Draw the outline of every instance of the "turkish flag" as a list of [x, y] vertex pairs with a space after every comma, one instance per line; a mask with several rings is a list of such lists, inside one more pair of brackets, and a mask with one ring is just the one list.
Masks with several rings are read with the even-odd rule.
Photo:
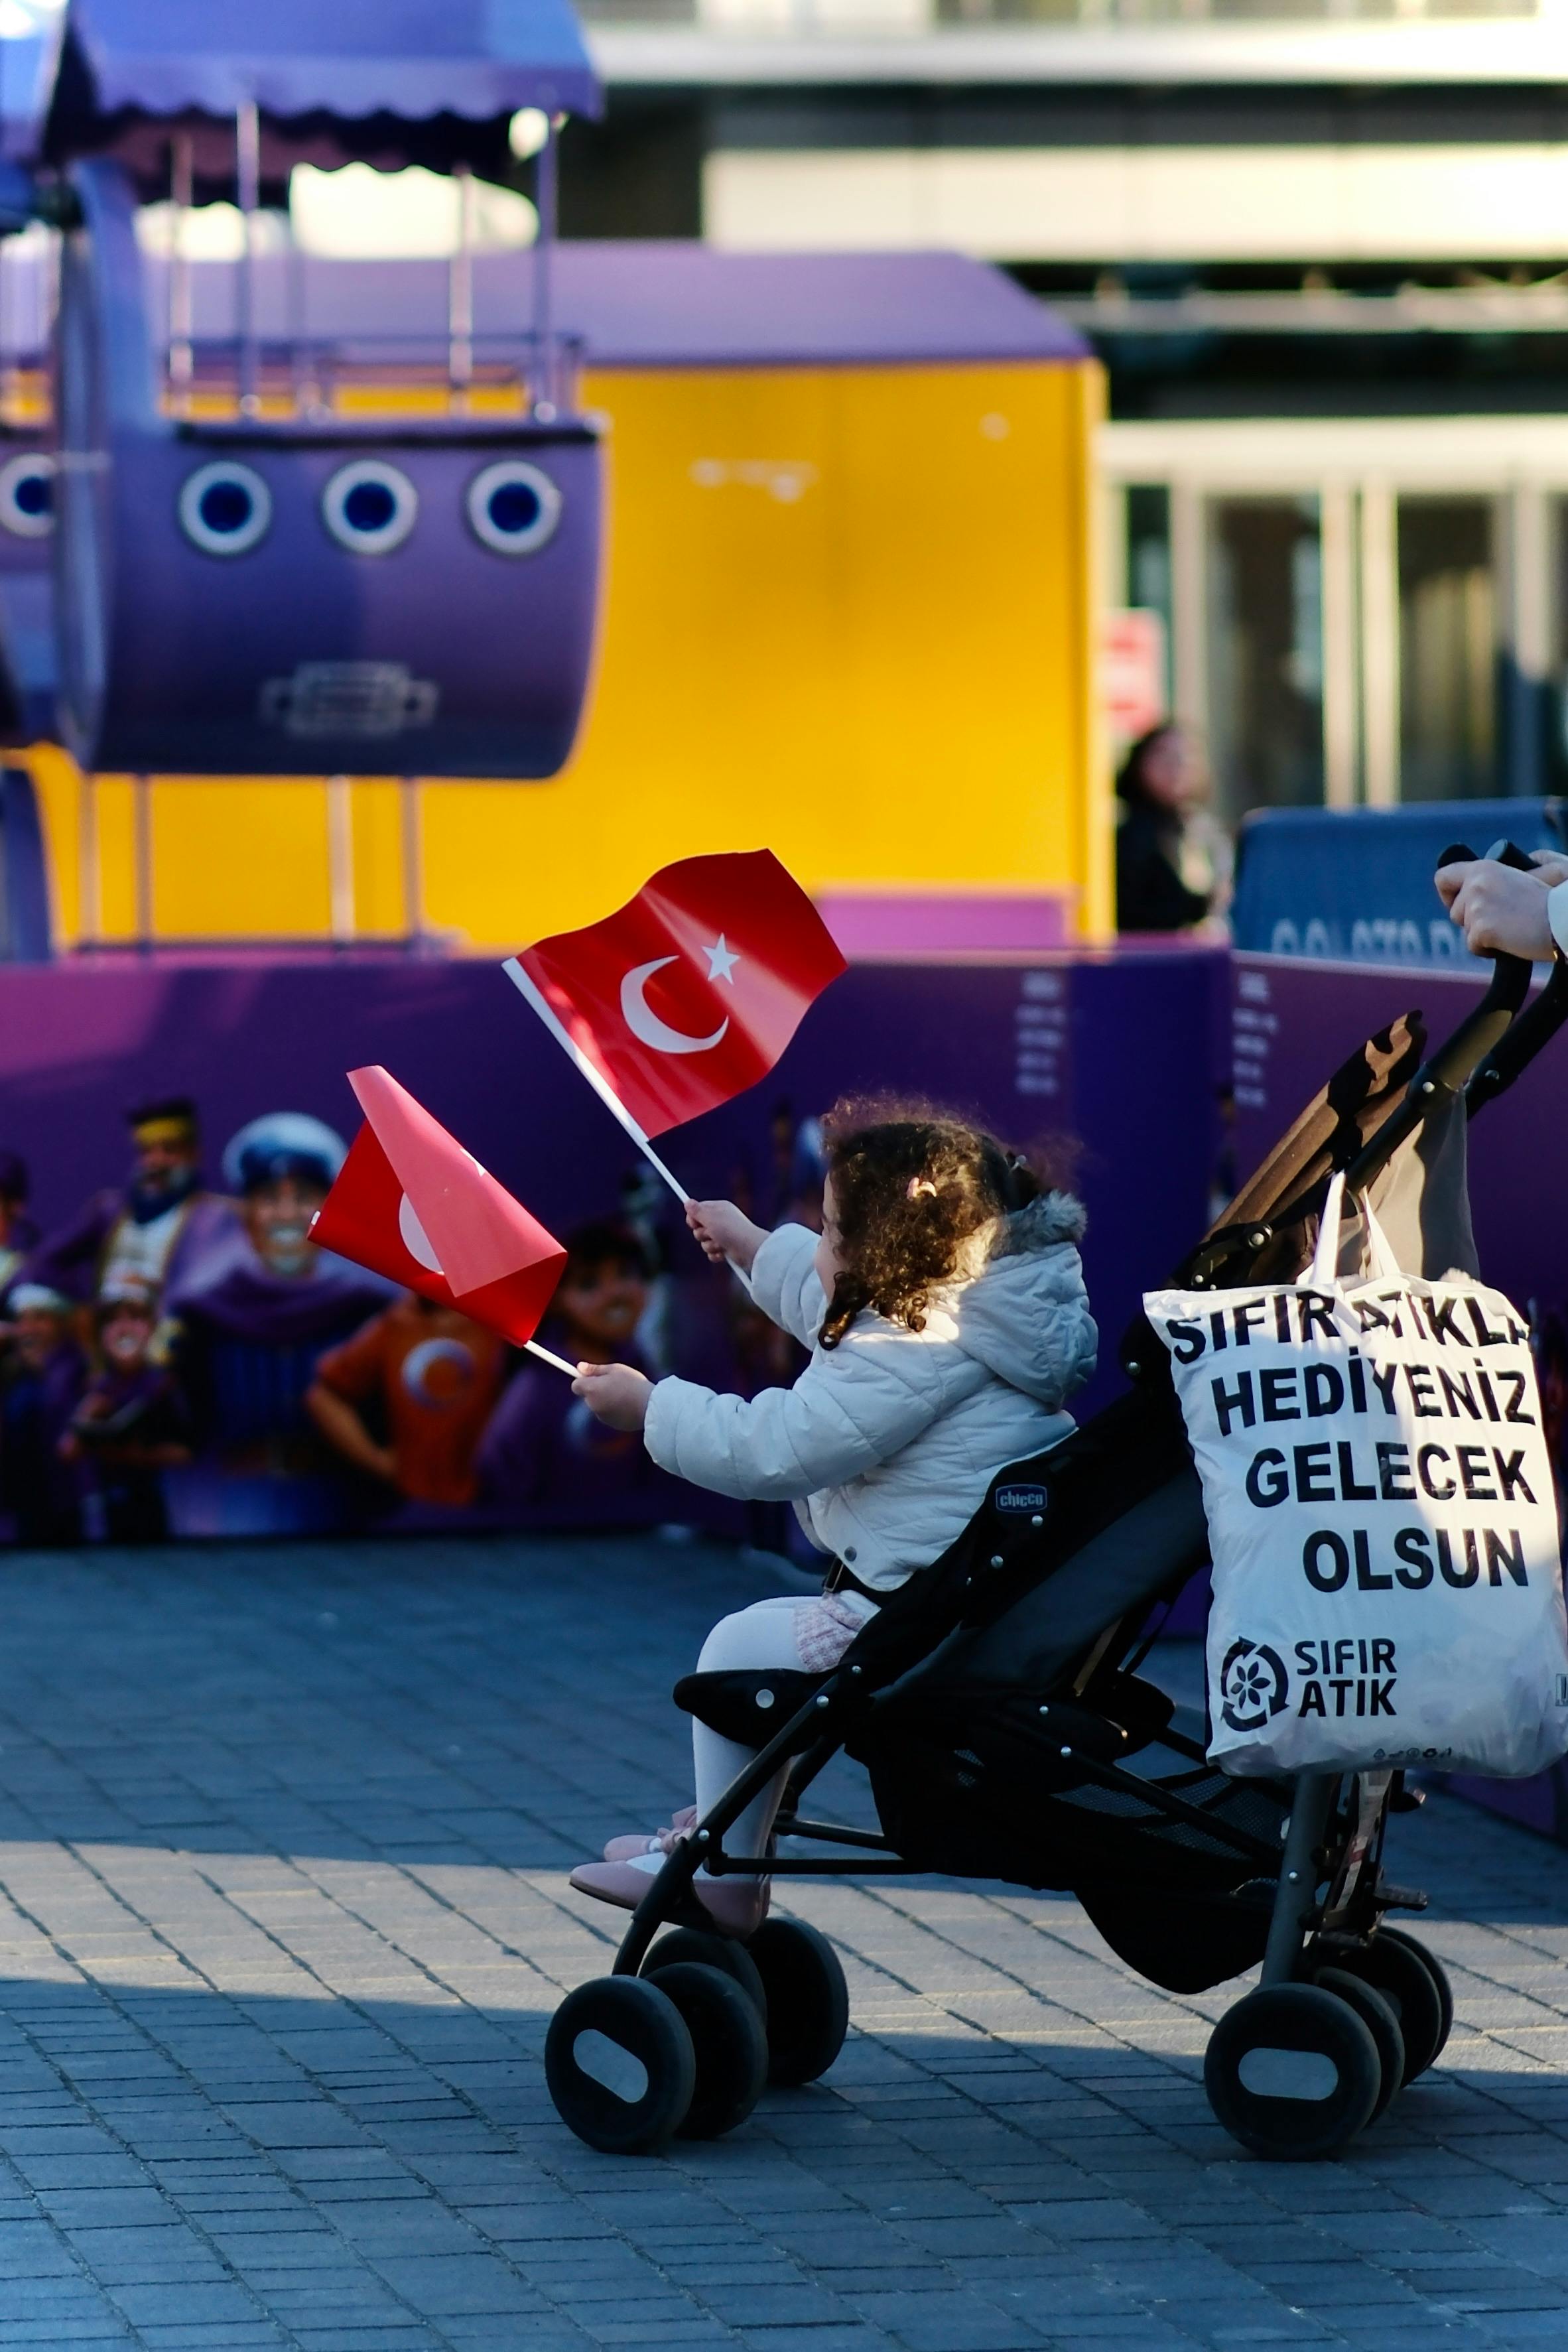
[[567, 1255], [560, 1244], [384, 1069], [374, 1065], [348, 1074], [366, 1119], [311, 1227], [311, 1241], [463, 1313], [519, 1346], [531, 1339], [556, 1287]]
[[516, 958], [576, 1045], [648, 1136], [657, 1136], [716, 1107], [759, 1081], [774, 1066], [815, 998], [847, 968], [844, 958], [809, 898], [771, 851], [693, 856], [661, 869], [618, 911], [584, 929], [541, 940]]

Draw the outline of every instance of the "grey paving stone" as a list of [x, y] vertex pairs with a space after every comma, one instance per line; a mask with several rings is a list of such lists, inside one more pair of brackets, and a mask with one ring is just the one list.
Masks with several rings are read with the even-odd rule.
[[871, 2326], [849, 2324], [816, 2327], [770, 2327], [764, 2330], [741, 2331], [738, 2340], [755, 2352], [890, 2352], [897, 2340]]
[[[701, 1546], [650, 1557], [646, 1543], [421, 1542], [226, 1549], [0, 1559], [8, 1636], [0, 1716], [0, 2340], [328, 2352], [582, 2352], [589, 2345], [760, 2346], [780, 2352], [1194, 2351], [1275, 2344], [1474, 2352], [1568, 2342], [1568, 1876], [1549, 1847], [1442, 1797], [1392, 1832], [1394, 1871], [1434, 1890], [1422, 1932], [1453, 1968], [1461, 2020], [1449, 2057], [1338, 2166], [1253, 2165], [1214, 2125], [1199, 2081], [1204, 2038], [1232, 1990], [1184, 2001], [1121, 1969], [1068, 1898], [936, 1881], [792, 1887], [788, 1897], [836, 1938], [851, 1979], [856, 2032], [826, 2084], [768, 2096], [742, 2132], [650, 2163], [599, 2158], [561, 2129], [542, 2084], [542, 2037], [561, 1989], [606, 1967], [616, 1921], [565, 1893], [570, 1862], [686, 1791], [686, 1730], [666, 1696], [715, 1618], [770, 1588], [733, 1555]], [[604, 1648], [606, 1620], [637, 1625], [637, 1686]], [[822, 1795], [866, 1820], [864, 1783], [836, 1763]]]

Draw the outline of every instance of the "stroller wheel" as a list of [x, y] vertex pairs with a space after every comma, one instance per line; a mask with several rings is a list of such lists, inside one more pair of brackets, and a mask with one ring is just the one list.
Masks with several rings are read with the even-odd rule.
[[676, 2128], [683, 2138], [714, 2138], [732, 2130], [751, 2114], [767, 2083], [769, 2049], [761, 2014], [743, 1987], [731, 1974], [693, 1960], [671, 1962], [647, 1979], [673, 2002], [688, 2030], [695, 2055], [696, 2082], [686, 2114]]
[[1234, 2137], [1258, 2156], [1279, 2160], [1310, 2160], [1331, 2157], [1344, 2148], [1371, 2120], [1383, 2084], [1377, 2046], [1368, 2027], [1344, 2000], [1314, 1985], [1287, 1984], [1254, 1990], [1222, 2017], [1210, 2037], [1205, 2059], [1205, 2084], [1215, 2116]]
[[769, 1917], [751, 1938], [747, 1948], [759, 1971], [765, 1990], [770, 2080], [776, 2084], [796, 2086], [818, 2079], [836, 2061], [848, 2029], [848, 1993], [841, 1964], [830, 1942], [815, 1927], [795, 1919]]
[[748, 1948], [730, 1937], [695, 1928], [676, 1927], [664, 1934], [647, 1955], [638, 1974], [651, 1979], [656, 1972], [677, 1962], [695, 1962], [716, 1969], [734, 1979], [750, 1997], [765, 2024], [768, 2003], [762, 1976]]
[[[1422, 1941], [1403, 1929], [1385, 1926], [1380, 1927], [1371, 1949], [1397, 1950], [1414, 1958], [1429, 1975], [1437, 1994], [1438, 2012], [1437, 2032], [1431, 2052], [1419, 2067], [1412, 2067], [1411, 2079], [1434, 2063], [1446, 2045], [1454, 2023], [1454, 2004], [1451, 1985], [1441, 1961]], [[1413, 2037], [1406, 2028], [1407, 2046]]]
[[1336, 1966], [1321, 1969], [1315, 1978], [1316, 1984], [1347, 2002], [1367, 2027], [1377, 2048], [1381, 2082], [1372, 2120], [1375, 2121], [1384, 2113], [1405, 2080], [1406, 2052], [1398, 2015], [1391, 2000], [1381, 1990], [1361, 1976]]
[[655, 2154], [664, 2147], [682, 2123], [692, 2103], [698, 2071], [691, 2036], [678, 2006], [664, 1990], [641, 1979], [620, 1975], [592, 1980], [569, 1994], [554, 2013], [545, 2041], [545, 2075], [550, 2095], [562, 2120], [584, 2142], [602, 2152], [619, 2155]]
[[1369, 1944], [1333, 1954], [1333, 1971], [1348, 1973], [1376, 1990], [1396, 2013], [1405, 2047], [1403, 2083], [1406, 2085], [1428, 2069], [1445, 2044], [1452, 2021], [1452, 1999], [1439, 1966], [1418, 1942], [1396, 1930], [1381, 1927]]

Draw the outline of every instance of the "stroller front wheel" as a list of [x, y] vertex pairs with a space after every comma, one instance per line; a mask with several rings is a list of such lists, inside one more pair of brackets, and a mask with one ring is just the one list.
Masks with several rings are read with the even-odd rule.
[[746, 1947], [727, 1937], [687, 1927], [676, 1927], [667, 1931], [650, 1948], [637, 1973], [649, 1979], [659, 1970], [679, 1962], [695, 1962], [716, 1969], [733, 1979], [752, 2000], [762, 2020], [766, 2021], [766, 1994], [759, 1969]]
[[699, 2075], [691, 2034], [679, 2007], [662, 1989], [640, 1978], [619, 1976], [590, 1980], [568, 1995], [552, 2016], [545, 2042], [545, 2076], [552, 2101], [563, 2121], [586, 2144], [605, 2154], [653, 2155], [662, 2149], [683, 2124], [691, 2106]]
[[658, 1968], [646, 1981], [657, 1986], [675, 2004], [689, 2033], [696, 2061], [696, 2082], [687, 2112], [676, 2128], [680, 2137], [693, 2139], [716, 2138], [732, 2130], [749, 2116], [768, 2083], [768, 2044], [762, 2014], [742, 1983], [726, 1971], [696, 1960], [677, 1960]]
[[827, 1938], [804, 1921], [774, 1916], [764, 1921], [746, 1947], [759, 1971], [765, 1990], [770, 2081], [778, 2085], [799, 2086], [820, 2078], [837, 2058], [847, 2031], [849, 2010], [847, 1988], [839, 1958]]
[[1261, 1988], [1243, 1997], [1219, 2021], [1210, 2038], [1205, 2060], [1205, 2087], [1216, 2119], [1239, 2143], [1259, 2157], [1290, 2162], [1333, 2157], [1351, 2143], [1373, 2117], [1384, 2084], [1377, 2042], [1362, 2017], [1332, 1991], [1300, 1983]]

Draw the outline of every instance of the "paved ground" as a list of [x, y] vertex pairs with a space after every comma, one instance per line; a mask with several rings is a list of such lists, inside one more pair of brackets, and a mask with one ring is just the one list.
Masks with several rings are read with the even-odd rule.
[[564, 1866], [685, 1787], [679, 1727], [662, 1695], [712, 1617], [762, 1589], [757, 1572], [723, 1555], [643, 1546], [428, 1545], [3, 1559], [0, 1585], [0, 2344], [546, 2352], [621, 2344], [904, 2352], [1170, 2352], [1277, 2343], [1462, 2348], [1568, 2342], [1568, 1855], [1446, 1800], [1398, 1828], [1395, 1869], [1434, 1887], [1432, 1938], [1456, 1972], [1461, 2023], [1444, 2064], [1338, 2166], [1273, 2168], [1244, 2160], [1211, 2123], [1198, 2080], [1206, 2024], [1223, 2003], [1159, 1995], [1119, 1968], [1069, 1902], [931, 1884], [814, 1891], [800, 1906], [837, 1937], [850, 1973], [858, 2032], [825, 2086], [771, 2097], [738, 2135], [654, 2163], [595, 2158], [558, 2126], [543, 2092], [539, 2049], [559, 1989], [604, 1968], [611, 1916], [565, 1893]]

